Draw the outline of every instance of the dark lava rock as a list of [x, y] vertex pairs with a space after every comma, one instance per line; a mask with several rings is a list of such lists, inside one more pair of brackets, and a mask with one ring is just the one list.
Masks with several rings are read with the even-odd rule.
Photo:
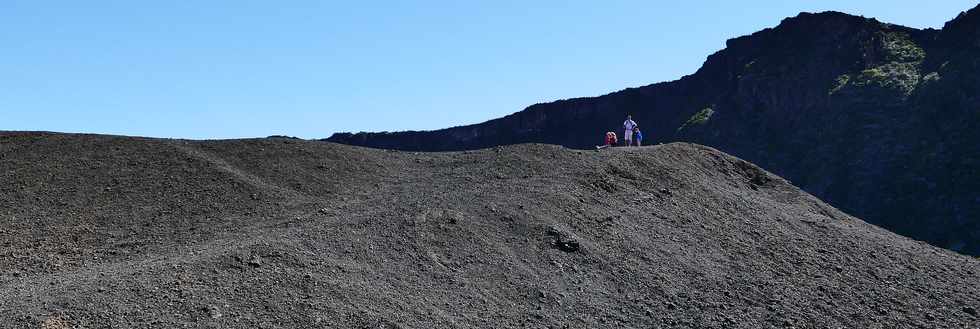
[[260, 267], [262, 264], [262, 258], [256, 255], [252, 255], [249, 259], [247, 263], [249, 266], [256, 267]]
[[577, 241], [573, 240], [565, 240], [563, 241], [556, 241], [556, 247], [560, 250], [566, 252], [575, 252], [579, 250], [580, 246], [580, 245]]
[[580, 248], [580, 244], [575, 237], [553, 226], [548, 228], [546, 234], [553, 237], [552, 245], [557, 249], [566, 252], [577, 252]]

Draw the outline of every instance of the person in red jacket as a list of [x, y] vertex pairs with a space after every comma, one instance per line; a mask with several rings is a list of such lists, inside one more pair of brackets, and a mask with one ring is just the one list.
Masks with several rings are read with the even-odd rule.
[[605, 140], [605, 144], [600, 146], [596, 146], [597, 150], [613, 146], [618, 142], [617, 140], [617, 136], [615, 132], [607, 132], [606, 135]]

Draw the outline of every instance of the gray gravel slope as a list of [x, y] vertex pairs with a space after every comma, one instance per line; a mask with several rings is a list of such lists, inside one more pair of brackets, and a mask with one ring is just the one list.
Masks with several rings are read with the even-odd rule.
[[361, 328], [489, 327], [504, 328], [771, 328], [980, 328], [980, 261], [901, 237], [844, 214], [753, 165], [710, 148], [686, 143], [596, 152], [528, 144], [457, 153], [414, 153], [367, 149], [329, 143], [282, 139], [188, 141], [90, 135], [9, 132], [0, 134], [0, 328], [293, 328], [316, 327]]

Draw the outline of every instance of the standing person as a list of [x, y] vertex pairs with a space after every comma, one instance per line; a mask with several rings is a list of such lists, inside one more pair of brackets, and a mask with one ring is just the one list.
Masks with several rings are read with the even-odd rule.
[[635, 127], [634, 130], [634, 138], [636, 142], [636, 146], [638, 147], [642, 146], [642, 141], [643, 137], [642, 133], [638, 127]]
[[633, 132], [637, 125], [632, 119], [631, 115], [628, 115], [626, 120], [623, 126], [624, 130], [624, 134], [623, 138], [624, 140], [625, 146], [629, 147], [632, 143], [632, 138]]

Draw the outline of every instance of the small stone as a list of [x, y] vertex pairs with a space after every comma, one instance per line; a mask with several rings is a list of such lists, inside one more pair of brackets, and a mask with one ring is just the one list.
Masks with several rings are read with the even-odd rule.
[[574, 252], [579, 250], [580, 249], [580, 245], [577, 241], [573, 240], [566, 240], [562, 241], [558, 241], [557, 244], [557, 248], [562, 251], [567, 252]]
[[220, 318], [222, 315], [217, 307], [213, 305], [209, 305], [211, 306], [206, 307], [206, 311], [211, 318], [214, 319]]
[[975, 308], [967, 306], [963, 308], [963, 312], [964, 312], [973, 316], [976, 317], [978, 316], [978, 312]]
[[252, 256], [249, 260], [247, 264], [253, 267], [260, 267], [262, 264], [261, 258], [258, 256]]

